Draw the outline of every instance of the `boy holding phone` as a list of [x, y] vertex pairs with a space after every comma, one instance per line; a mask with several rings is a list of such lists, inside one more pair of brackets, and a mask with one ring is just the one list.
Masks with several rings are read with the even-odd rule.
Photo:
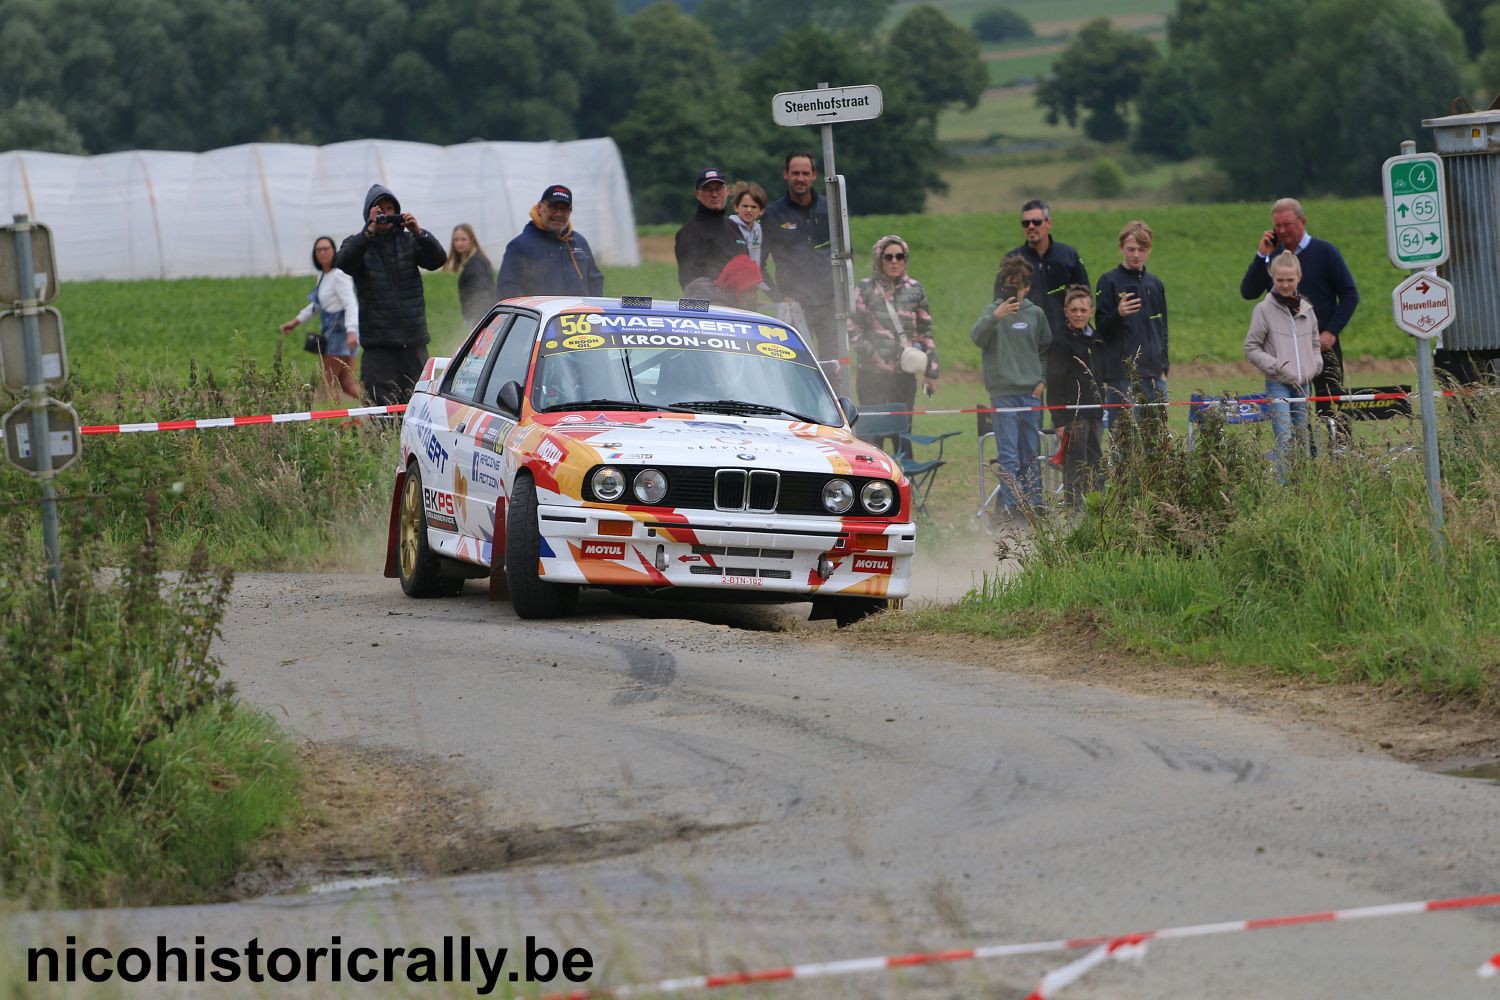
[[991, 414], [1001, 475], [1000, 511], [993, 512], [1015, 522], [1024, 520], [1027, 507], [1039, 507], [1042, 497], [1037, 459], [1041, 425], [1041, 409], [1049, 349], [1053, 337], [1046, 315], [1027, 296], [1034, 275], [1030, 263], [1017, 255], [1002, 260], [998, 298], [988, 306], [971, 329], [971, 340], [981, 349], [983, 379], [992, 407], [999, 411]]
[[[1145, 267], [1152, 250], [1152, 230], [1143, 220], [1132, 220], [1123, 227], [1119, 235], [1122, 263], [1100, 277], [1096, 292], [1096, 328], [1103, 341], [1100, 378], [1106, 388], [1106, 403], [1135, 402], [1164, 402], [1167, 397], [1167, 376], [1169, 369], [1167, 306], [1164, 284]], [[1105, 423], [1118, 418], [1119, 409], [1106, 410]]]

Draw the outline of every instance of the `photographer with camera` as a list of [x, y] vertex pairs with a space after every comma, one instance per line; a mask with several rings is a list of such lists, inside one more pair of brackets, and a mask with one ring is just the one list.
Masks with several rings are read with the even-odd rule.
[[360, 308], [360, 344], [363, 349], [360, 373], [368, 402], [377, 405], [406, 404], [428, 358], [428, 340], [422, 279], [417, 267], [436, 271], [444, 265], [448, 256], [439, 239], [420, 227], [412, 213], [403, 213], [394, 194], [379, 183], [371, 186], [364, 200], [364, 229], [344, 239], [333, 265], [352, 277]]

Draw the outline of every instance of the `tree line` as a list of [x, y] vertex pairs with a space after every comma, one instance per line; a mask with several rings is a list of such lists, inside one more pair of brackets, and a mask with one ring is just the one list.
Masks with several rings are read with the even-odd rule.
[[625, 14], [614, 0], [334, 0], [312, 5], [290, 0], [0, 0], [0, 147], [94, 154], [126, 149], [202, 150], [254, 141], [331, 143], [360, 137], [452, 144], [472, 140], [555, 140], [610, 135], [621, 145], [640, 222], [675, 220], [692, 204], [692, 179], [708, 164], [775, 188], [785, 152], [819, 148], [816, 129], [779, 129], [770, 122], [771, 94], [817, 86], [879, 83], [886, 110], [881, 122], [839, 127], [839, 171], [860, 177], [850, 194], [853, 208], [862, 213], [921, 211], [928, 193], [940, 189], [935, 120], [944, 106], [976, 104], [986, 80], [975, 37], [933, 7], [915, 7], [887, 31], [881, 29], [894, 0], [703, 0], [691, 13], [665, 0]]
[[1137, 151], [1172, 160], [1204, 154], [1214, 160], [1234, 197], [1263, 198], [1292, 192], [1367, 195], [1378, 191], [1378, 165], [1408, 137], [1429, 148], [1421, 120], [1448, 114], [1453, 98], [1500, 87], [1500, 0], [1443, 0], [1440, 7], [1424, 0], [1179, 0], [1168, 20], [1164, 54], [1140, 35], [1115, 29], [1103, 18], [1083, 26], [1035, 95], [1052, 120], [1079, 123], [1089, 137], [1102, 141], [1129, 139]]

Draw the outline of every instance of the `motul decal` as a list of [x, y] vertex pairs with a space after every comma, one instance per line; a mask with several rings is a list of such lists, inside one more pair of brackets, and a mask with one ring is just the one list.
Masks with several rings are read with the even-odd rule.
[[614, 542], [584, 541], [579, 555], [584, 559], [621, 560], [625, 558], [625, 543]]
[[893, 558], [885, 556], [856, 555], [853, 560], [852, 568], [854, 572], [890, 575], [893, 570]]

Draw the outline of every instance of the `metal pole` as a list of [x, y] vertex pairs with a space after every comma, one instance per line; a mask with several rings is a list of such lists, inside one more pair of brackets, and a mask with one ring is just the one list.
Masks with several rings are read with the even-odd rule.
[[1445, 541], [1443, 535], [1444, 517], [1441, 493], [1440, 464], [1437, 439], [1437, 417], [1435, 401], [1432, 344], [1431, 339], [1419, 338], [1417, 352], [1418, 388], [1420, 399], [1425, 476], [1430, 505], [1430, 515], [1434, 554], [1439, 561], [1444, 561]]
[[28, 391], [31, 408], [30, 426], [31, 444], [37, 463], [37, 476], [41, 480], [43, 496], [42, 509], [43, 532], [49, 579], [54, 588], [61, 585], [62, 574], [56, 492], [53, 483], [49, 414], [46, 407], [47, 395], [42, 366], [41, 342], [38, 318], [41, 308], [37, 294], [29, 218], [28, 214], [15, 214], [14, 223], [19, 284], [23, 297], [17, 305], [22, 324], [26, 361]]
[[[824, 170], [830, 229], [830, 263], [834, 273], [834, 311], [835, 335], [839, 364], [835, 387], [841, 395], [850, 395], [849, 359], [850, 354], [847, 324], [851, 299], [847, 278], [850, 248], [844, 245], [842, 227], [839, 222], [845, 212], [844, 193], [835, 180], [837, 173], [834, 156], [833, 129], [831, 125], [822, 125], [821, 130]], [[818, 89], [829, 89], [829, 84], [825, 81], [819, 83]]]

